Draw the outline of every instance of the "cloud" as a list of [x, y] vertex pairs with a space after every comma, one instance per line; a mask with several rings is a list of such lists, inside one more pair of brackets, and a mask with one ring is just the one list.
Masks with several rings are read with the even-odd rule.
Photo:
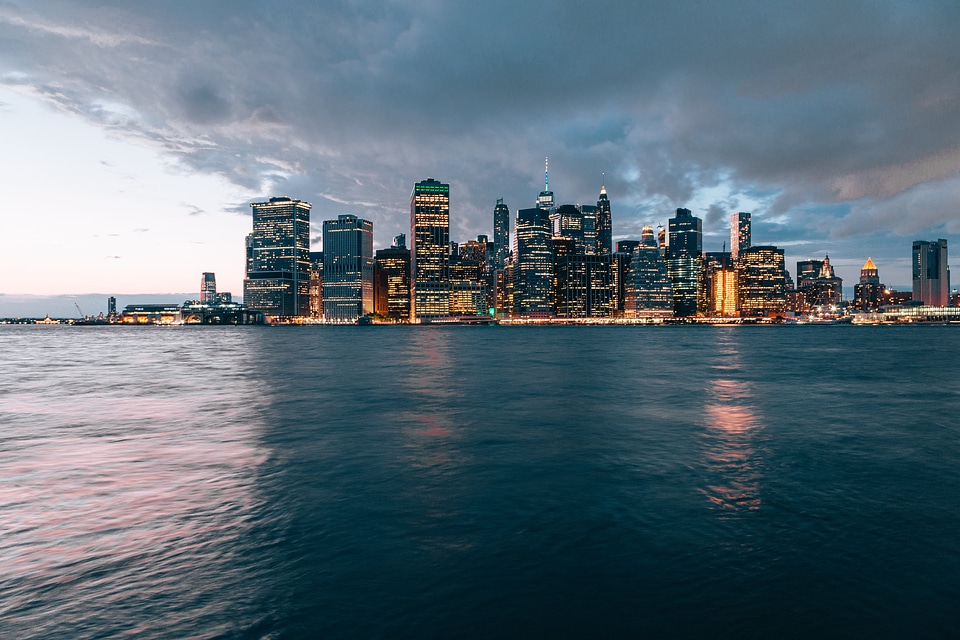
[[[413, 183], [429, 175], [452, 183], [451, 212], [457, 234], [489, 233], [495, 199], [502, 196], [513, 209], [531, 204], [541, 186], [543, 156], [551, 157], [551, 184], [561, 202], [593, 202], [605, 171], [618, 237], [667, 219], [678, 205], [704, 213], [706, 230], [721, 238], [735, 203], [751, 202], [761, 233], [782, 243], [822, 235], [837, 243], [858, 237], [891, 238], [935, 228], [956, 229], [960, 215], [948, 198], [957, 191], [960, 150], [960, 15], [950, 3], [883, 1], [772, 3], [745, 1], [711, 4], [684, 2], [445, 3], [434, 0], [288, 2], [281, 5], [225, 0], [171, 6], [166, 3], [37, 0], [29, 9], [5, 5], [0, 12], [0, 75], [3, 83], [174, 157], [184, 170], [221, 175], [253, 194], [288, 195], [313, 202], [315, 221], [349, 211], [374, 220], [380, 244], [408, 225], [407, 199]], [[248, 203], [224, 203], [224, 210], [249, 215]]]

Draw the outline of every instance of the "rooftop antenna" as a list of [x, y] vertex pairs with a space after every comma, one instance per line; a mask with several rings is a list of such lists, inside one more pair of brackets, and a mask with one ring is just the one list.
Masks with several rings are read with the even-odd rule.
[[548, 157], [545, 157], [545, 191], [549, 191], [549, 183], [548, 162]]
[[605, 188], [605, 172], [602, 172], [602, 177], [601, 184], [602, 182], [601, 190], [601, 194], [605, 194], [606, 193]]

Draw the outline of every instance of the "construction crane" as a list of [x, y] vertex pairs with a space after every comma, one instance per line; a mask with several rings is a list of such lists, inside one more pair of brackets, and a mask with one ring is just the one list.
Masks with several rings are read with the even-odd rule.
[[85, 317], [83, 313], [78, 304], [78, 303], [75, 302], [75, 306], [78, 312], [80, 319], [86, 318]]

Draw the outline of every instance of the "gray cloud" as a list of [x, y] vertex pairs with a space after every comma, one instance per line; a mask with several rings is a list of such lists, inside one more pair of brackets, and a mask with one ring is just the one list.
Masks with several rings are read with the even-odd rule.
[[561, 201], [590, 202], [598, 195], [601, 171], [614, 204], [615, 234], [635, 233], [643, 223], [664, 222], [674, 209], [700, 199], [707, 229], [720, 239], [733, 202], [758, 202], [756, 231], [783, 243], [822, 237], [853, 254], [861, 250], [852, 240], [868, 236], [893, 256], [908, 236], [941, 228], [954, 233], [960, 219], [955, 203], [960, 157], [960, 14], [951, 3], [877, 1], [772, 3], [743, 1], [711, 4], [688, 2], [445, 3], [434, 0], [291, 2], [278, 5], [249, 1], [174, 3], [41, 0], [0, 6], [0, 73], [4, 83], [175, 157], [185, 169], [222, 175], [255, 194], [284, 194], [312, 201], [317, 221], [349, 211], [375, 220], [379, 245], [407, 226], [407, 199], [412, 183], [429, 175], [451, 182], [455, 233], [468, 237], [489, 232], [494, 201], [502, 196], [513, 209], [530, 204], [540, 188], [543, 156], [551, 156], [551, 185]]

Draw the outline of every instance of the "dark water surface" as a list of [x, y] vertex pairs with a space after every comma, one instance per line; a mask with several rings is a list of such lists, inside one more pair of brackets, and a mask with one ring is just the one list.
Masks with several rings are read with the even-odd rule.
[[958, 327], [446, 327], [165, 328], [0, 326], [0, 637], [12, 638], [568, 637], [956, 637], [960, 624], [960, 335]]

